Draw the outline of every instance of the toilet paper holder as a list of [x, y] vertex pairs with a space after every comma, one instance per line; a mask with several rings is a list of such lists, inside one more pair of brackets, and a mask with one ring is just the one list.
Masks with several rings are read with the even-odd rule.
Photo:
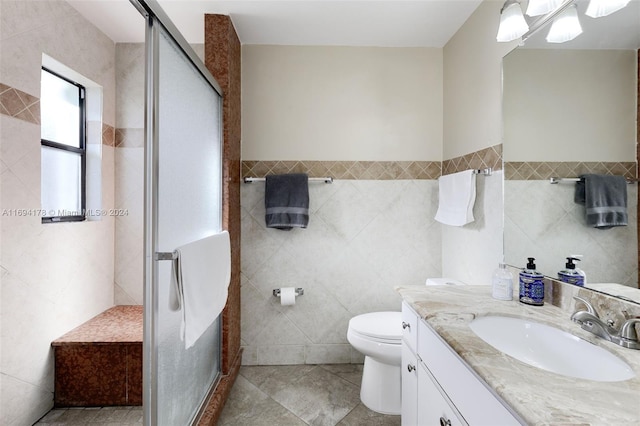
[[[303, 288], [296, 288], [295, 291], [296, 296], [300, 296], [304, 294], [304, 292]], [[281, 289], [279, 288], [277, 289], [273, 289], [273, 296], [278, 297], [280, 297], [281, 291]]]

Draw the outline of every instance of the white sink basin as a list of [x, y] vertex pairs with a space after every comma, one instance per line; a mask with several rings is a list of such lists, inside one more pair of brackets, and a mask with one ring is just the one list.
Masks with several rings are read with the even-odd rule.
[[635, 374], [629, 365], [617, 356], [602, 348], [575, 336], [562, 330], [526, 319], [498, 316], [486, 316], [477, 318], [470, 323], [470, 327], [475, 334], [499, 351], [530, 365], [562, 375], [589, 380], [605, 382], [614, 382], [627, 380], [633, 378]]

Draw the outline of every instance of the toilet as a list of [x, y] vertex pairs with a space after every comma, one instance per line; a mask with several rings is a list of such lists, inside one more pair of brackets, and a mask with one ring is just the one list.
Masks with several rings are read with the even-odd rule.
[[353, 317], [349, 322], [347, 339], [352, 346], [365, 356], [360, 395], [362, 403], [371, 410], [382, 414], [399, 415], [401, 411], [401, 353], [402, 321], [400, 312], [372, 312]]
[[[397, 415], [401, 414], [401, 351], [402, 325], [401, 312], [372, 312], [353, 317], [349, 322], [347, 339], [352, 346], [365, 356], [360, 395], [362, 403], [371, 410], [382, 414]], [[430, 278], [426, 280], [426, 286], [437, 285], [467, 285], [459, 280], [447, 278]]]

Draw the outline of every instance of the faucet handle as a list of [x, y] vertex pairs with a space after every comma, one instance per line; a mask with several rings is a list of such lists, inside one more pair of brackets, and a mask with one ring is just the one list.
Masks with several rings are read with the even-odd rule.
[[584, 304], [587, 310], [587, 312], [591, 314], [597, 318], [599, 318], [599, 316], [596, 310], [595, 309], [588, 300], [578, 296], [574, 296], [573, 299]]
[[626, 321], [623, 325], [620, 331], [620, 337], [625, 339], [634, 341], [638, 342], [638, 336], [635, 328], [635, 324], [640, 324], [640, 317], [634, 317], [636, 318], [631, 318]]

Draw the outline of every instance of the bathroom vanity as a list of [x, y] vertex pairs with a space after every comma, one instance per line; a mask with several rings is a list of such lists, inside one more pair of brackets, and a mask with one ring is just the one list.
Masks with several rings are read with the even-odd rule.
[[[489, 286], [409, 286], [395, 288], [403, 296], [402, 387], [402, 425], [439, 424], [443, 425], [592, 424], [640, 424], [640, 351], [623, 348], [592, 335], [570, 320], [571, 313], [549, 303], [539, 307], [520, 304], [517, 300], [501, 301], [491, 298]], [[580, 379], [555, 373], [527, 364], [499, 351], [476, 335], [468, 325], [475, 319], [489, 314], [528, 319], [567, 332], [609, 352], [628, 365], [635, 374], [631, 379], [611, 382]]]
[[405, 301], [402, 306], [403, 328], [402, 359], [402, 424], [407, 426], [414, 425], [463, 425], [472, 424], [517, 425], [522, 423], [506, 404], [499, 400], [439, 336]]

